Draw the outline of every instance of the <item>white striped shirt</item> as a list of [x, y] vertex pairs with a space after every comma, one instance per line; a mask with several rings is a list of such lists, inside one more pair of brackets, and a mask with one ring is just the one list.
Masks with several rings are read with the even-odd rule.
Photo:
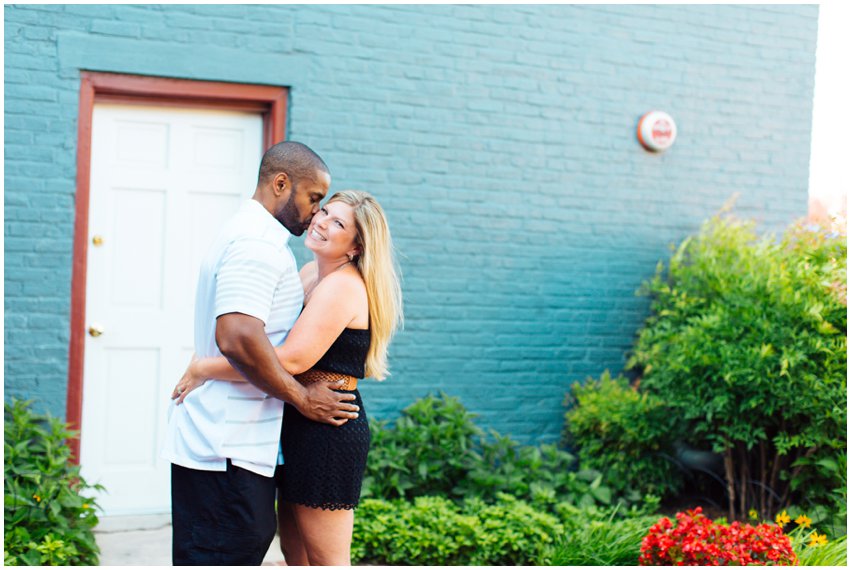
[[[238, 213], [228, 221], [202, 262], [196, 296], [195, 319], [195, 352], [200, 357], [221, 355], [215, 340], [216, 318], [221, 315], [235, 312], [255, 317], [263, 322], [270, 342], [276, 346], [283, 342], [299, 315], [303, 302], [303, 292], [294, 257], [288, 245], [289, 233], [260, 203], [252, 199], [243, 204]], [[191, 392], [180, 406], [172, 405], [163, 457], [173, 463], [195, 469], [225, 472], [227, 458], [235, 465], [265, 476], [273, 476], [277, 456], [284, 402], [267, 395], [249, 383], [208, 382]]]

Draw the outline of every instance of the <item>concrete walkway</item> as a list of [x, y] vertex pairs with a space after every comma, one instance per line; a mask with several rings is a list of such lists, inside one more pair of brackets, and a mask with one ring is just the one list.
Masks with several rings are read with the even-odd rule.
[[[101, 551], [100, 566], [171, 566], [171, 550], [172, 530], [170, 522], [170, 515], [146, 515], [129, 517], [101, 517], [99, 524], [95, 529], [95, 537]], [[264, 560], [263, 565], [285, 565], [276, 536]]]

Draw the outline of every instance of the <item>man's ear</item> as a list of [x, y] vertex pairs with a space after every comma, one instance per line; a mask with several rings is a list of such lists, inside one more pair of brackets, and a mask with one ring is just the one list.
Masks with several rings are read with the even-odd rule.
[[273, 179], [272, 184], [272, 188], [276, 198], [287, 192], [291, 187], [291, 180], [286, 172], [278, 172]]

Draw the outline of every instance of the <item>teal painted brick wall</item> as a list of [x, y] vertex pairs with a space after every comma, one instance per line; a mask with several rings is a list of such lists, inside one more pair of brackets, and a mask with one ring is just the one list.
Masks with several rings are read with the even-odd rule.
[[[523, 440], [554, 441], [562, 428], [563, 396], [572, 382], [622, 366], [635, 332], [647, 315], [647, 301], [633, 294], [673, 243], [694, 231], [736, 191], [740, 215], [756, 218], [764, 229], [777, 230], [806, 213], [817, 13], [816, 6], [508, 6], [231, 6], [33, 5], [5, 7], [5, 395], [37, 397], [41, 406], [61, 416], [65, 408], [75, 180], [77, 102], [80, 69], [287, 86], [291, 88], [288, 135], [317, 149], [331, 167], [336, 188], [355, 187], [373, 192], [387, 209], [404, 273], [407, 325], [392, 347], [392, 378], [381, 384], [362, 389], [373, 417], [390, 417], [417, 397], [439, 389], [458, 396], [488, 425]], [[646, 153], [633, 135], [639, 115], [656, 108], [672, 113], [680, 129], [676, 145], [662, 156]]]

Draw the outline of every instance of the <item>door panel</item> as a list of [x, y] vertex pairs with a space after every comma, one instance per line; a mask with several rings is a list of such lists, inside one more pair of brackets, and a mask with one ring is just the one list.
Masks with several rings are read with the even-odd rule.
[[111, 249], [109, 281], [111, 285], [109, 295], [112, 306], [117, 308], [162, 309], [164, 246], [167, 189], [133, 189], [117, 188], [111, 191], [108, 202], [114, 206], [112, 223], [113, 233], [108, 240], [115, 245]]

